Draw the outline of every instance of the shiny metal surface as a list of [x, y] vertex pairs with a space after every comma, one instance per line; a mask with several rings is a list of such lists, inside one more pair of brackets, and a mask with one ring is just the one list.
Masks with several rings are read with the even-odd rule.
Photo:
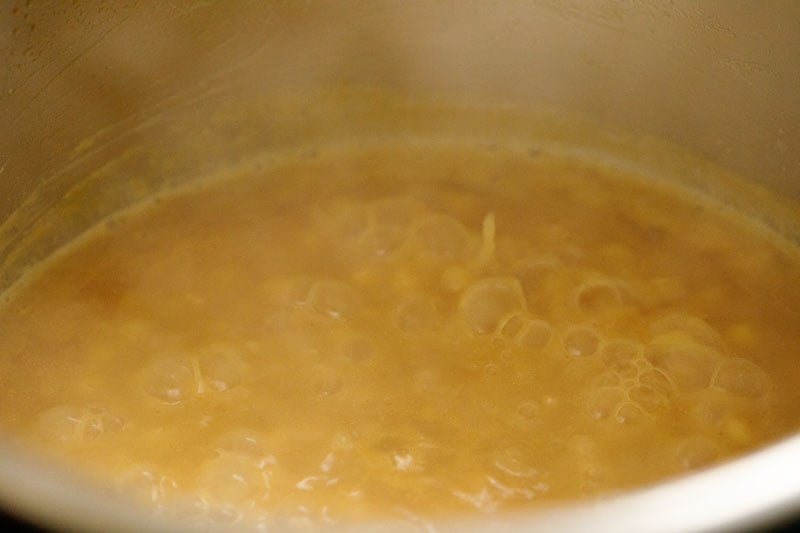
[[[659, 138], [680, 145], [787, 198], [787, 233], [796, 238], [793, 222], [800, 181], [800, 2], [781, 0], [766, 3], [740, 0], [707, 2], [507, 0], [376, 1], [233, 1], [117, 2], [93, 1], [55, 4], [13, 1], [0, 8], [0, 289], [7, 287], [32, 263], [110, 213], [157, 190], [207, 175], [263, 151], [293, 148], [330, 138], [454, 131], [492, 136], [491, 123], [449, 123], [450, 114], [430, 114], [388, 127], [380, 123], [386, 102], [371, 95], [383, 90], [452, 102], [484, 102], [500, 110], [494, 119], [514, 138], [531, 132], [511, 119], [517, 106], [577, 114], [644, 139]], [[711, 530], [764, 524], [800, 507], [800, 440], [793, 438], [743, 459], [688, 478], [601, 502], [505, 518], [495, 528], [621, 531]], [[157, 527], [135, 511], [68, 482], [4, 444], [0, 454], [0, 502], [46, 523], [74, 529], [137, 529]], [[335, 94], [344, 87], [363, 88], [343, 96], [348, 106], [317, 113], [318, 91]], [[486, 530], [491, 524], [479, 520], [441, 526], [441, 530]], [[412, 104], [398, 102], [392, 112], [409, 118], [423, 115]], [[567, 137], [571, 129], [554, 121], [549, 135]]]

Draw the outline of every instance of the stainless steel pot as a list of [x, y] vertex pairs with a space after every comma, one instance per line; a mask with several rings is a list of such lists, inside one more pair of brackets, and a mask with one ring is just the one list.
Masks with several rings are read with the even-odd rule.
[[[762, 186], [782, 196], [780, 216], [770, 221], [791, 238], [798, 240], [800, 181], [800, 3], [788, 0], [765, 3], [740, 0], [687, 1], [516, 0], [364, 1], [226, 1], [33, 3], [19, 0], [0, 7], [0, 289], [7, 287], [32, 264], [110, 213], [160, 189], [212, 173], [260, 152], [306, 146], [329, 139], [454, 133], [490, 137], [500, 132], [508, 138], [537, 136], [564, 143], [577, 136], [589, 142], [585, 128], [560, 117], [582, 115], [605, 126], [607, 133], [590, 141], [608, 148], [663, 154], [670, 141], [747, 178], [740, 185], [757, 197]], [[794, 437], [739, 460], [692, 476], [600, 501], [525, 514], [442, 524], [441, 530], [549, 530], [650, 531], [734, 529], [763, 525], [800, 510], [800, 437]], [[66, 476], [56, 468], [24, 454], [9, 435], [0, 438], [0, 504], [42, 524], [77, 530], [149, 530], [176, 526], [155, 522], [130, 506]], [[708, 164], [677, 155], [666, 163], [671, 173], [693, 186], [707, 188]], [[491, 119], [468, 120], [458, 108], [478, 104], [492, 107]], [[759, 215], [760, 202], [747, 207]]]

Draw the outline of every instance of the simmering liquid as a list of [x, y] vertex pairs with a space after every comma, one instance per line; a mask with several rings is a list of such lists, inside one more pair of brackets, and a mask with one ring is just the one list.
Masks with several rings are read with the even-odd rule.
[[800, 347], [800, 264], [793, 250], [734, 216], [663, 184], [565, 157], [487, 147], [411, 144], [322, 149], [164, 196], [118, 216], [59, 253], [13, 290], [0, 312], [0, 427], [106, 485], [133, 495], [161, 512], [191, 523], [306, 521], [322, 523], [391, 517], [417, 522], [432, 517], [494, 512], [605, 494], [697, 469], [766, 443], [796, 429], [800, 420], [800, 366], [794, 361]]

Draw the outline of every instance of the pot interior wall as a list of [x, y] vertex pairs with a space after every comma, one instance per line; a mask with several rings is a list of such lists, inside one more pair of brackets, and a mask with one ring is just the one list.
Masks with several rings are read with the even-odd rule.
[[98, 0], [55, 11], [33, 2], [10, 4], [0, 16], [0, 52], [10, 66], [0, 74], [3, 170], [0, 214], [7, 216], [38, 183], [69, 166], [91, 159], [103, 160], [103, 150], [135, 143], [137, 130], [176, 106], [190, 106], [200, 114], [220, 95], [355, 84], [385, 87], [400, 91], [571, 109], [631, 130], [651, 133], [701, 152], [734, 171], [759, 180], [784, 193], [800, 195], [796, 177], [800, 167], [800, 96], [795, 88], [800, 86], [800, 6], [790, 1], [775, 3], [767, 9], [745, 2], [674, 3], [650, 2], [631, 3], [526, 1], [492, 2], [446, 0], [441, 2], [190, 2], [109, 4]]

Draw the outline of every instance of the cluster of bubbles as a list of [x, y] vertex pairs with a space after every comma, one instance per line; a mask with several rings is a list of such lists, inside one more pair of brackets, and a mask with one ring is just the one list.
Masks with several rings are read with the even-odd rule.
[[645, 413], [652, 413], [667, 407], [674, 396], [696, 394], [712, 388], [732, 397], [748, 400], [757, 400], [767, 394], [769, 387], [768, 378], [762, 369], [747, 359], [729, 356], [726, 352], [720, 336], [710, 325], [698, 317], [681, 313], [673, 313], [654, 321], [650, 327], [650, 340], [645, 344], [626, 339], [614, 339], [603, 342], [601, 353], [607, 370], [597, 381], [596, 387], [587, 395], [587, 406], [591, 415], [599, 419], [610, 419], [625, 423], [637, 421]]
[[214, 457], [206, 461], [199, 469], [197, 480], [198, 490], [211, 500], [235, 504], [267, 495], [270, 487], [270, 467], [275, 464], [275, 458], [269, 452], [263, 438], [259, 433], [249, 430], [236, 430], [227, 433], [218, 439], [214, 446]]
[[300, 321], [301, 326], [307, 324], [307, 320], [323, 320], [330, 324], [354, 321], [365, 312], [365, 301], [351, 285], [344, 281], [336, 279], [315, 279], [298, 277], [268, 279], [263, 288], [269, 299], [268, 320], [270, 328], [277, 330], [287, 327], [297, 318], [306, 318]]
[[174, 405], [185, 402], [196, 396], [223, 392], [231, 390], [240, 384], [243, 364], [233, 348], [221, 345], [206, 348], [195, 352], [162, 354], [154, 358], [153, 362], [143, 369], [139, 377], [142, 391], [149, 397], [163, 404]]
[[178, 484], [172, 477], [164, 473], [162, 468], [155, 464], [148, 462], [140, 462], [130, 466], [118, 475], [116, 479], [116, 485], [118, 489], [142, 502], [151, 503], [157, 507], [174, 495], [178, 489]]
[[[410, 199], [390, 198], [352, 209], [349, 230], [362, 256], [387, 260], [402, 256], [438, 258], [441, 273], [438, 294], [426, 294], [417, 290], [403, 297], [395, 311], [395, 323], [405, 334], [414, 335], [443, 330], [443, 324], [456, 319], [472, 336], [492, 338], [492, 346], [507, 349], [510, 345], [523, 352], [566, 356], [569, 360], [599, 363], [599, 370], [589, 384], [577, 383], [586, 415], [596, 420], [635, 426], [647, 420], [652, 420], [705, 391], [714, 391], [737, 401], [756, 402], [768, 393], [770, 386], [766, 373], [752, 361], [729, 354], [721, 335], [702, 318], [687, 313], [667, 312], [647, 325], [646, 331], [627, 338], [603, 331], [603, 318], [630, 306], [648, 312], [658, 308], [668, 308], [685, 296], [685, 289], [672, 279], [656, 279], [645, 282], [609, 277], [580, 265], [583, 255], [580, 249], [564, 245], [546, 253], [535, 253], [502, 265], [495, 254], [494, 217], [486, 216], [482, 234], [471, 233], [460, 221], [448, 215], [427, 213], [423, 204]], [[529, 300], [536, 299], [549, 276], [556, 279], [553, 292], [586, 319], [582, 322], [572, 323], [530, 312]], [[678, 443], [678, 455], [687, 466], [701, 462], [697, 457], [714, 457], [710, 450], [718, 448], [713, 436], [690, 436]], [[744, 434], [743, 423], [734, 417], [730, 434]], [[455, 310], [440, 295], [455, 294]], [[392, 236], [381, 241], [376, 235]], [[379, 242], [392, 244], [373, 246]]]
[[500, 448], [491, 455], [486, 466], [486, 472], [482, 486], [475, 491], [453, 490], [453, 495], [478, 510], [485, 513], [496, 511], [506, 502], [523, 502], [532, 500], [549, 491], [550, 487], [530, 456], [524, 449], [516, 446]]
[[264, 437], [261, 433], [247, 429], [234, 429], [223, 434], [210, 446], [209, 457], [196, 468], [189, 490], [184, 490], [176, 480], [157, 465], [150, 463], [135, 464], [119, 473], [115, 481], [118, 490], [152, 506], [160, 513], [186, 526], [205, 527], [219, 527], [240, 523], [246, 520], [249, 525], [262, 526], [255, 529], [264, 529], [267, 515], [260, 511], [259, 502], [268, 501], [270, 493], [272, 469], [276, 463], [275, 457], [269, 452]]
[[[349, 361], [375, 360], [377, 338], [388, 332], [362, 333], [377, 324], [399, 339], [442, 335], [442, 342], [471, 340], [533, 360], [546, 358], [559, 364], [599, 369], [588, 382], [567, 383], [581, 398], [582, 415], [601, 422], [635, 426], [659, 416], [685, 399], [711, 391], [723, 406], [707, 406], [695, 414], [700, 426], [719, 422], [727, 397], [755, 403], [767, 394], [770, 382], [763, 370], [750, 360], [729, 355], [720, 334], [702, 318], [684, 313], [669, 313], [647, 324], [646, 333], [621, 337], [606, 332], [596, 317], [631, 304], [652, 305], [652, 301], [638, 295], [634, 281], [575, 273], [582, 253], [570, 248], [515, 259], [504, 265], [496, 252], [494, 215], [486, 214], [481, 231], [470, 232], [455, 216], [431, 211], [425, 204], [410, 197], [393, 197], [362, 204], [344, 204], [322, 218], [345, 254], [352, 256], [356, 269], [352, 277], [285, 277], [266, 280], [261, 291], [268, 296], [263, 331], [282, 338], [288, 353], [343, 354]], [[190, 524], [231, 524], [242, 520], [246, 509], [265, 529], [270, 522], [264, 511], [272, 493], [277, 459], [266, 446], [263, 434], [249, 430], [233, 430], [215, 441], [206, 460], [197, 467], [190, 490], [181, 492], [177, 482], [154, 463], [137, 463], [118, 477], [120, 489], [132, 493]], [[138, 389], [160, 408], [188, 403], [197, 398], [224, 394], [247, 385], [247, 362], [236, 346], [216, 345], [201, 349], [159, 354], [135, 377]], [[546, 476], [524, 449], [512, 446], [491, 452], [479, 489], [451, 489], [452, 496], [482, 511], [492, 511], [509, 502], [533, 500], [551, 489]], [[58, 406], [39, 415], [38, 426], [48, 438], [59, 441], [81, 441], [124, 428], [125, 422], [105, 408]], [[419, 439], [410, 444], [380, 450], [393, 473], [426, 475], [436, 460], [437, 443]], [[550, 275], [563, 270], [569, 273], [555, 291], [586, 320], [564, 320], [541, 311], [536, 295]], [[719, 456], [719, 443], [712, 434], [686, 436], [677, 445], [677, 457], [686, 468], [694, 468]], [[332, 465], [351, 444], [339, 442], [321, 462], [318, 470], [297, 480], [293, 489], [302, 492], [338, 484]], [[519, 403], [513, 414], [517, 428], [530, 429], [541, 416], [543, 398], [532, 397]], [[343, 385], [335, 370], [317, 372], [319, 397], [337, 394]], [[413, 379], [417, 390], [436, 391], [437, 378], [433, 369], [422, 369]], [[747, 429], [730, 417], [725, 421], [728, 435], [743, 435]], [[676, 291], [667, 284], [659, 284], [653, 294], [664, 302]], [[383, 301], [376, 312], [375, 293], [390, 299], [387, 312]], [[307, 330], [337, 333], [311, 337]], [[385, 280], [386, 265], [397, 266]], [[315, 521], [330, 521], [324, 511]], [[374, 319], [378, 311], [389, 315]]]

